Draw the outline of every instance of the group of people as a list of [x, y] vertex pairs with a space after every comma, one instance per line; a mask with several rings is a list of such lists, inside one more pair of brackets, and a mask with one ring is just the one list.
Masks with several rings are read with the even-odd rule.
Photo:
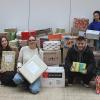
[[[89, 83], [90, 81], [93, 77], [95, 73], [94, 72], [95, 68], [96, 68], [95, 64], [95, 60], [94, 57], [93, 52], [87, 44], [87, 41], [85, 37], [81, 36], [79, 36], [76, 40], [75, 44], [70, 48], [69, 49], [65, 59], [65, 72], [66, 77], [68, 80], [68, 85], [72, 85], [74, 80], [74, 77], [79, 76], [83, 84], [85, 87], [89, 87]], [[36, 94], [40, 92], [41, 87], [40, 78], [37, 79], [34, 83], [30, 84], [28, 82], [19, 72], [19, 68], [20, 68], [30, 59], [31, 59], [34, 54], [35, 54], [39, 55], [39, 51], [37, 47], [37, 42], [35, 37], [31, 36], [30, 36], [28, 40], [28, 46], [25, 46], [20, 49], [19, 55], [17, 63], [17, 69], [16, 67], [14, 71], [1, 72], [0, 70], [0, 78], [1, 84], [7, 85], [10, 86], [15, 86], [20, 85], [18, 86], [23, 86], [25, 89], [30, 90], [31, 93]], [[89, 23], [88, 29], [93, 30], [95, 30], [100, 31], [100, 11], [95, 11], [93, 14], [93, 21], [90, 25]], [[4, 36], [3, 35], [0, 39], [0, 61], [1, 63], [2, 55], [2, 51], [12, 51], [12, 49], [9, 45], [9, 43], [8, 39]], [[71, 69], [73, 62], [87, 63], [86, 64], [86, 73], [84, 74], [77, 72], [72, 72]], [[99, 50], [100, 48], [100, 40], [96, 41], [95, 42], [97, 46]]]

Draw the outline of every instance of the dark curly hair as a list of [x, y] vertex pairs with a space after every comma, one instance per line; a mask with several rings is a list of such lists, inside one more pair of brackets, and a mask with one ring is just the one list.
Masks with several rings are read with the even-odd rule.
[[[100, 19], [100, 11], [95, 11], [94, 10], [93, 15], [96, 14], [98, 14], [99, 15], [99, 19]], [[95, 19], [92, 20], [95, 21]]]

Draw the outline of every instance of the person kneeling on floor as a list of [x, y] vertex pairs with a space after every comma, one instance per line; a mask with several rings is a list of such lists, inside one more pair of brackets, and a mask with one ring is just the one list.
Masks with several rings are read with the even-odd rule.
[[[30, 36], [28, 40], [28, 46], [26, 46], [22, 47], [19, 53], [18, 62], [17, 67], [18, 69], [22, 67], [23, 63], [24, 64], [31, 59], [34, 55], [38, 55], [39, 53], [39, 51], [37, 47], [37, 42], [35, 37], [31, 36]], [[30, 90], [31, 93], [36, 94], [40, 92], [41, 86], [40, 82], [40, 78], [39, 78], [34, 82], [31, 84], [29, 84], [27, 80], [18, 72], [18, 74], [17, 72], [13, 79], [14, 82], [18, 85], [23, 87], [27, 90]]]
[[68, 85], [72, 85], [73, 83], [74, 77], [76, 76], [80, 77], [81, 81], [81, 82], [85, 87], [89, 87], [89, 83], [91, 79], [92, 79], [94, 75], [94, 71], [96, 67], [95, 62], [95, 61], [94, 57], [93, 52], [87, 44], [86, 41], [87, 41], [85, 37], [81, 36], [80, 36], [76, 39], [76, 43], [69, 49], [65, 60], [65, 64], [66, 76], [68, 79]]

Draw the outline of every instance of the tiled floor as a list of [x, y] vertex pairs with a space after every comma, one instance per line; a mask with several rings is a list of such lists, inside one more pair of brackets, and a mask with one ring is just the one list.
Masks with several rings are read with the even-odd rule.
[[98, 95], [95, 93], [95, 89], [93, 88], [86, 88], [82, 86], [78, 85], [75, 85], [71, 87], [61, 88], [42, 88], [40, 93], [36, 95], [35, 95], [23, 90], [23, 89], [17, 88], [13, 87], [15, 88], [10, 87], [0, 86], [0, 100], [100, 100], [100, 95]]

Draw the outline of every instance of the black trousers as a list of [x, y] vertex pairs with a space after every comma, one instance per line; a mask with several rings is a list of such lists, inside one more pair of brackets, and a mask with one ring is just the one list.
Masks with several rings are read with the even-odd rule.
[[71, 73], [70, 68], [66, 68], [68, 69], [65, 68], [65, 74], [67, 76], [65, 76], [68, 80], [69, 81], [67, 82], [72, 84], [75, 77], [77, 77], [82, 80], [85, 84], [89, 84], [89, 83], [93, 77], [94, 76], [95, 76], [94, 72], [94, 68], [91, 66], [87, 68], [87, 72], [88, 73], [84, 74], [77, 72], [72, 72]]

